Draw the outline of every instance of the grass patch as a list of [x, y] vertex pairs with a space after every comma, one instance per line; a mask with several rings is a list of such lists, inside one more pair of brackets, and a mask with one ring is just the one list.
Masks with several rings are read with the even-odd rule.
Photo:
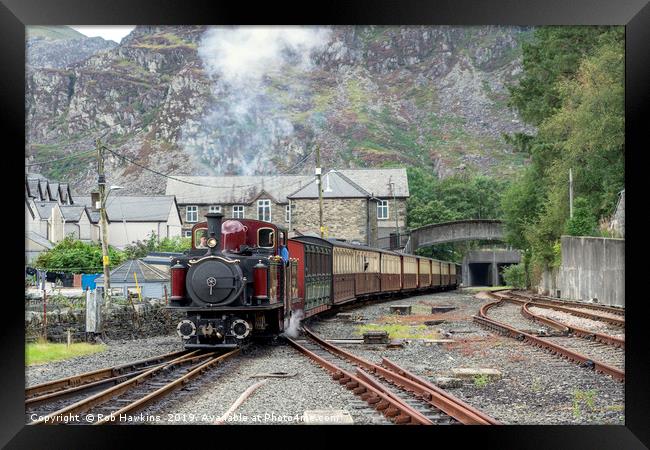
[[46, 362], [62, 360], [73, 358], [79, 356], [101, 352], [106, 349], [106, 345], [102, 344], [76, 343], [72, 343], [69, 348], [65, 343], [59, 343], [39, 342], [37, 343], [28, 343], [25, 350], [25, 361], [28, 366], [46, 363]]
[[356, 334], [361, 335], [370, 331], [386, 331], [391, 339], [433, 339], [438, 338], [438, 333], [425, 325], [417, 325], [413, 326], [395, 323], [389, 324], [369, 324], [358, 327]]

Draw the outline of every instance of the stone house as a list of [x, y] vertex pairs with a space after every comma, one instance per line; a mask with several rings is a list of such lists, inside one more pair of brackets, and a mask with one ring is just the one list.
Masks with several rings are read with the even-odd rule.
[[313, 176], [292, 176], [229, 176], [211, 177], [189, 176], [177, 176], [167, 181], [166, 194], [176, 196], [183, 221], [182, 232], [184, 236], [189, 236], [193, 225], [204, 220], [204, 216], [209, 212], [221, 212], [227, 218], [241, 218], [265, 220], [288, 229], [290, 222], [289, 202], [286, 196], [312, 181]]
[[[369, 245], [376, 245], [377, 239], [377, 204], [379, 200], [341, 173], [336, 171], [331, 171], [322, 176], [323, 188], [323, 232], [324, 236], [358, 242]], [[319, 196], [317, 179], [313, 179], [309, 184], [288, 196], [291, 202], [292, 214], [291, 230], [298, 233], [313, 232], [320, 233], [319, 216]]]
[[[291, 231], [295, 229], [299, 232], [318, 232], [318, 198], [301, 198], [299, 203], [306, 209], [301, 215], [300, 210], [289, 197], [315, 181], [315, 176], [287, 175], [283, 176], [220, 176], [216, 177], [176, 176], [167, 182], [166, 194], [176, 196], [183, 220], [183, 235], [189, 235], [192, 226], [198, 221], [202, 221], [205, 214], [210, 211], [221, 212], [228, 218], [250, 218], [270, 221]], [[368, 232], [360, 232], [366, 225], [376, 223], [376, 232], [370, 233], [380, 246], [388, 247], [389, 234], [395, 231], [395, 215], [397, 215], [397, 225], [402, 232], [406, 227], [406, 202], [409, 196], [406, 168], [396, 169], [350, 169], [331, 171], [333, 184], [340, 183], [345, 192], [355, 192], [355, 197], [345, 199], [325, 194], [324, 209], [326, 216], [333, 223], [348, 220], [346, 211], [341, 205], [360, 211], [365, 208], [367, 218], [357, 218], [365, 225], [355, 224], [355, 233], [343, 233], [366, 241]], [[368, 220], [369, 204], [361, 199], [372, 197], [373, 218]], [[292, 216], [299, 214], [305, 221], [296, 223]], [[305, 219], [313, 213], [315, 206], [315, 221]], [[323, 175], [324, 189], [326, 189], [327, 173]], [[346, 213], [339, 217], [341, 210]]]

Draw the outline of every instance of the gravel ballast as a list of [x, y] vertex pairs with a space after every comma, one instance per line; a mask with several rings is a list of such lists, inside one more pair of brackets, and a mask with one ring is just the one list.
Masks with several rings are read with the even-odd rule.
[[[434, 383], [445, 377], [453, 378], [452, 369], [469, 368], [497, 369], [501, 375], [492, 379], [478, 377], [454, 381], [447, 391], [505, 424], [624, 424], [624, 384], [512, 339], [494, 334], [472, 323], [472, 317], [487, 300], [452, 291], [373, 303], [357, 308], [346, 308], [347, 316], [324, 315], [305, 322], [312, 330], [328, 339], [360, 339], [360, 326], [382, 326], [388, 320], [401, 330], [413, 328], [413, 337], [402, 339], [402, 347], [390, 348], [381, 344], [343, 344], [344, 348], [378, 364], [383, 356]], [[142, 411], [146, 424], [213, 424], [248, 387], [264, 379], [268, 380], [251, 394], [229, 419], [227, 424], [301, 424], [306, 410], [346, 410], [357, 424], [389, 423], [345, 388], [332, 380], [328, 373], [287, 344], [252, 347], [209, 371], [163, 400]], [[128, 341], [111, 342], [105, 352], [26, 368], [27, 384], [30, 385], [182, 349], [182, 344], [176, 335]], [[389, 313], [389, 305], [411, 305], [413, 314], [398, 317]], [[432, 306], [456, 306], [450, 312], [431, 314]], [[524, 319], [520, 324], [527, 328], [540, 326]], [[514, 310], [491, 309], [515, 317]], [[267, 376], [277, 372], [285, 373], [285, 377]]]

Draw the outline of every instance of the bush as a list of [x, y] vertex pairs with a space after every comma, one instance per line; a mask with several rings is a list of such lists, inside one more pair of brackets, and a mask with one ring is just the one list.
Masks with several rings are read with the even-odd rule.
[[526, 273], [525, 268], [523, 264], [516, 264], [504, 268], [503, 272], [503, 276], [506, 284], [518, 289], [522, 289], [526, 288]]
[[588, 203], [585, 198], [576, 198], [574, 204], [574, 214], [572, 218], [569, 218], [566, 224], [565, 232], [569, 235], [574, 236], [592, 236], [597, 235], [598, 221], [594, 214], [592, 213]]
[[[74, 273], [97, 273], [102, 271], [102, 251], [101, 244], [97, 243], [86, 243], [75, 239], [71, 236], [67, 236], [54, 247], [47, 251], [40, 254], [35, 263], [36, 267], [43, 269], [62, 271]], [[109, 246], [110, 267], [112, 268], [118, 265], [126, 259], [124, 253], [114, 248]]]

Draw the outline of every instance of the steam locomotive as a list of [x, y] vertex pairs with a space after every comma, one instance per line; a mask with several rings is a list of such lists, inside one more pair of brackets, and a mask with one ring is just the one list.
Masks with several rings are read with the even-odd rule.
[[192, 248], [174, 260], [171, 269], [171, 296], [168, 308], [186, 312], [186, 317], [178, 323], [177, 332], [184, 341], [186, 348], [235, 348], [254, 339], [274, 338], [283, 332], [292, 319], [309, 317], [339, 305], [364, 299], [418, 292], [453, 289], [457, 287], [459, 268], [458, 264], [412, 255], [408, 255], [340, 241], [309, 236], [300, 236], [288, 239], [287, 230], [270, 223], [251, 219], [224, 219], [221, 213], [207, 213], [205, 222], [197, 223], [192, 230]]

